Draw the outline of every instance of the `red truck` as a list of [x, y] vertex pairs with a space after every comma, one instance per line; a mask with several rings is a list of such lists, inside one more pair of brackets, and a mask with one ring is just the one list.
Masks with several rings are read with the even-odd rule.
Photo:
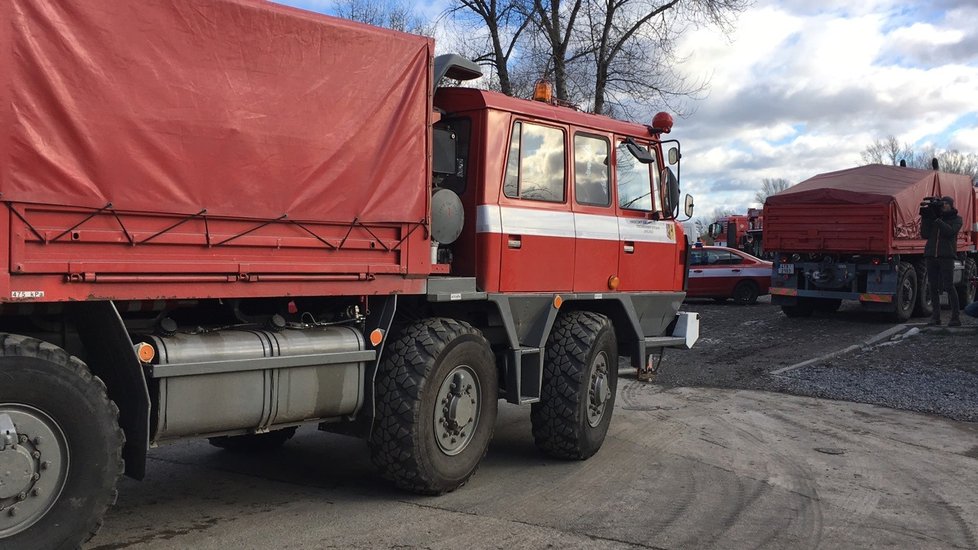
[[759, 258], [766, 257], [762, 242], [763, 228], [763, 209], [748, 209], [747, 215], [732, 215], [722, 217], [708, 227], [708, 234], [713, 239], [716, 246], [732, 248], [745, 252]]
[[546, 454], [565, 459], [586, 459], [600, 448], [612, 417], [620, 354], [645, 373], [664, 348], [688, 348], [698, 336], [698, 316], [679, 312], [687, 282], [688, 241], [675, 217], [684, 209], [673, 170], [680, 157], [668, 114], [659, 114], [650, 127], [583, 113], [551, 102], [543, 85], [536, 102], [473, 89], [437, 87], [444, 77], [462, 81], [480, 76], [478, 65], [453, 55], [433, 57], [433, 41], [254, 0], [174, 0], [151, 2], [7, 0], [0, 8], [0, 121], [5, 154], [0, 162], [0, 324], [0, 546], [7, 548], [72, 548], [93, 535], [114, 497], [118, 475], [144, 476], [148, 448], [199, 437], [230, 450], [275, 447], [305, 424], [365, 438], [379, 472], [401, 488], [431, 495], [456, 489], [471, 476], [488, 448], [500, 399], [530, 406], [534, 441]]
[[748, 230], [748, 216], [742, 215], [728, 215], [720, 218], [708, 226], [708, 234], [714, 240], [713, 244], [716, 246], [727, 247], [740, 249]]
[[900, 322], [915, 316], [927, 316], [939, 305], [931, 302], [923, 254], [925, 241], [920, 238], [920, 202], [928, 196], [953, 196], [964, 223], [959, 235], [955, 279], [960, 300], [965, 306], [974, 301], [978, 269], [976, 265], [976, 246], [978, 242], [978, 192], [968, 176], [896, 166], [870, 165], [818, 175], [767, 199], [764, 211], [764, 246], [774, 254], [771, 291], [773, 303], [780, 304], [788, 317], [807, 316], [816, 310], [835, 311], [843, 300], [857, 300], [870, 309], [889, 313]]

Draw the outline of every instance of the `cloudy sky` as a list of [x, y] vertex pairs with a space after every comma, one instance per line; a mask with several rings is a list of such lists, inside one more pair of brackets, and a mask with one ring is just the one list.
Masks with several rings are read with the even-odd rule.
[[[897, 0], [759, 0], [739, 17], [729, 35], [708, 28], [691, 31], [682, 38], [680, 50], [688, 57], [683, 69], [690, 78], [709, 80], [709, 93], [696, 103], [689, 118], [678, 120], [671, 136], [683, 141], [683, 188], [695, 195], [699, 216], [721, 207], [745, 212], [763, 178], [784, 177], [795, 183], [818, 173], [859, 165], [861, 151], [875, 139], [894, 134], [901, 142], [978, 154], [978, 0], [901, 1]], [[328, 12], [328, 0], [281, 0], [288, 4]], [[418, 12], [437, 16], [445, 0], [418, 1]]]

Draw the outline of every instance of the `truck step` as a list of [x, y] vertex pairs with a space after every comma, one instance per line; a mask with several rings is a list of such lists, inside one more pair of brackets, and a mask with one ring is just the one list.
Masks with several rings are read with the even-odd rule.
[[543, 367], [543, 354], [541, 348], [533, 347], [522, 347], [509, 350], [505, 357], [506, 370], [505, 396], [507, 401], [514, 404], [529, 404], [539, 402], [541, 396]]

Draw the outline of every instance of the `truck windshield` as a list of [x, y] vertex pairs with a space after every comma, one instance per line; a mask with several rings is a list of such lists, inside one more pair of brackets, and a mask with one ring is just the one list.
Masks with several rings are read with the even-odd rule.
[[[623, 142], [619, 142], [617, 149], [616, 160], [617, 183], [619, 206], [624, 209], [646, 211], [661, 211], [661, 200], [656, 163], [644, 164], [634, 157]], [[654, 157], [656, 151], [640, 146], [647, 151]]]

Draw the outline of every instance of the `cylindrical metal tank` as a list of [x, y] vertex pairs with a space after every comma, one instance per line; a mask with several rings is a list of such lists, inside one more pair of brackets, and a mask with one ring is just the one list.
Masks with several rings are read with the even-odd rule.
[[[365, 353], [365, 342], [360, 331], [352, 327], [318, 327], [307, 329], [289, 329], [277, 331], [229, 329], [195, 334], [180, 333], [165, 337], [153, 336], [145, 338], [156, 350], [153, 372], [158, 384], [154, 397], [157, 413], [153, 441], [157, 442], [190, 436], [267, 430], [308, 421], [353, 415], [361, 405]], [[295, 358], [291, 362], [280, 358]]]

